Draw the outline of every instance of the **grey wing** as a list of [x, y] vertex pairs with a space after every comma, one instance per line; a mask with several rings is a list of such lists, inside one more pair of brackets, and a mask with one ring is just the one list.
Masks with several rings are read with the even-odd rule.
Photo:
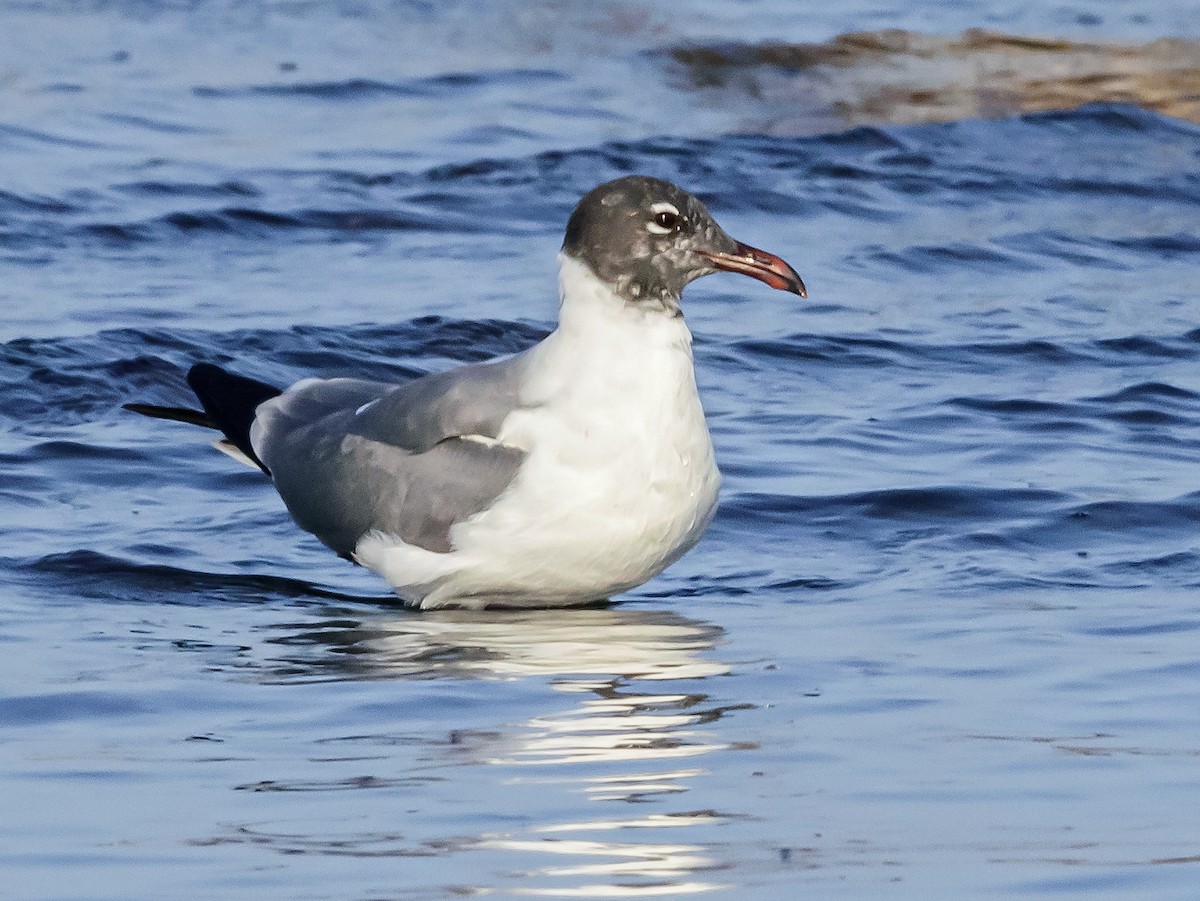
[[259, 407], [251, 439], [257, 452], [270, 469], [278, 490], [296, 522], [343, 556], [350, 556], [362, 535], [376, 529], [438, 553], [450, 551], [450, 527], [491, 505], [507, 488], [525, 456], [522, 450], [493, 442], [503, 419], [518, 405], [519, 357], [498, 363], [470, 366], [421, 378], [401, 386], [347, 379], [307, 380]]
[[468, 435], [496, 438], [501, 424], [511, 411], [521, 405], [519, 393], [520, 377], [526, 364], [526, 354], [522, 353], [502, 360], [466, 366], [426, 376], [383, 393], [375, 401], [359, 406], [354, 425], [356, 433], [419, 453], [431, 448], [447, 438]]

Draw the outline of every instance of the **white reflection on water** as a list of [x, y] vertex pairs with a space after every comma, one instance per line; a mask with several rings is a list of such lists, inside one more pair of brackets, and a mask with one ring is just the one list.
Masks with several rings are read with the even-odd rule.
[[636, 680], [695, 679], [725, 673], [729, 667], [700, 656], [714, 647], [723, 633], [718, 627], [668, 612], [605, 608], [588, 608], [558, 611], [433, 611], [426, 613], [390, 612], [353, 620], [338, 617], [314, 628], [270, 639], [273, 644], [287, 646], [290, 652], [273, 660], [272, 675], [292, 682], [319, 678], [511, 678], [531, 676], [600, 675]]
[[599, 877], [607, 879], [626, 877], [653, 882], [587, 884], [568, 887], [529, 887], [518, 890], [520, 894], [577, 897], [647, 897], [698, 893], [723, 887], [711, 883], [688, 879], [693, 873], [715, 867], [714, 860], [704, 855], [702, 847], [690, 845], [621, 843], [593, 841], [545, 841], [495, 840], [490, 845], [510, 850], [588, 858], [606, 858], [595, 862], [545, 867], [523, 875], [527, 877]]
[[560, 681], [553, 684], [557, 690], [571, 692], [592, 691], [597, 697], [583, 698], [578, 706], [565, 713], [533, 718], [528, 722], [529, 737], [513, 755], [495, 763], [580, 763], [654, 761], [697, 756], [728, 747], [727, 743], [711, 741], [700, 725], [723, 713], [704, 706], [706, 695], [650, 694], [641, 691], [630, 693], [620, 691], [617, 682], [596, 684], [585, 681]]
[[[425, 774], [443, 773], [428, 784], [434, 806], [457, 785], [471, 782], [459, 767], [483, 767], [528, 823], [510, 832], [489, 832], [442, 843], [433, 835], [421, 843], [425, 850], [437, 845], [445, 858], [468, 851], [501, 853], [495, 883], [476, 885], [472, 891], [572, 897], [650, 897], [694, 894], [722, 887], [701, 875], [727, 867], [706, 845], [667, 840], [683, 827], [714, 826], [742, 815], [711, 810], [676, 809], [708, 774], [701, 760], [714, 752], [740, 747], [723, 738], [713, 725], [729, 711], [750, 705], [718, 705], [699, 688], [708, 678], [729, 673], [730, 666], [710, 657], [723, 632], [711, 624], [666, 612], [603, 608], [533, 613], [443, 611], [418, 615], [390, 612], [352, 622], [340, 616], [319, 628], [270, 640], [288, 650], [268, 666], [268, 679], [288, 682], [337, 679], [497, 680], [542, 679], [549, 690], [537, 711], [497, 702], [501, 723], [444, 724], [455, 735], [453, 760], [442, 750], [433, 750], [420, 762]], [[578, 812], [581, 802], [596, 813], [564, 818], [563, 811]], [[396, 849], [398, 854], [418, 852], [416, 846]], [[655, 809], [630, 810], [633, 802]]]

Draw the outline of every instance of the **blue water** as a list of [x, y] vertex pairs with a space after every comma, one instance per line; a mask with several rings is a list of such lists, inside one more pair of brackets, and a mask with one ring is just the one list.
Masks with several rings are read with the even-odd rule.
[[[1107, 95], [1079, 108], [904, 124], [903, 109], [854, 128], [831, 125], [836, 109], [777, 120], [781, 99], [697, 89], [669, 52], [682, 46], [828, 41], [842, 32], [905, 28], [948, 35], [972, 26], [1091, 42], [1198, 37], [1190, 3], [881, 5], [701, 2], [678, 12], [644, 4], [128, 3], [0, 4], [0, 874], [0, 895], [17, 899], [438, 899], [464, 896], [817, 898], [1074, 897], [1194, 899], [1200, 892], [1200, 275], [1200, 124]], [[415, 614], [397, 606], [376, 578], [339, 560], [291, 523], [268, 483], [213, 451], [200, 433], [121, 412], [123, 401], [184, 402], [186, 366], [205, 359], [278, 384], [314, 374], [398, 378], [528, 347], [553, 325], [555, 251], [570, 208], [595, 183], [630, 171], [670, 178], [699, 193], [731, 234], [787, 257], [810, 286], [805, 302], [726, 275], [694, 284], [684, 301], [724, 483], [722, 508], [702, 545], [664, 575], [600, 610]], [[887, 82], [867, 64], [829, 77]]]

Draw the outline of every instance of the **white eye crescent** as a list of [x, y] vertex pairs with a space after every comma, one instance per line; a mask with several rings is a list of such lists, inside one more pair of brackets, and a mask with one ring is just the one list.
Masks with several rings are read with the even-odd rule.
[[647, 230], [654, 234], [664, 235], [672, 233], [678, 230], [682, 220], [679, 210], [676, 206], [668, 202], [656, 202], [651, 207], [652, 219], [646, 225]]

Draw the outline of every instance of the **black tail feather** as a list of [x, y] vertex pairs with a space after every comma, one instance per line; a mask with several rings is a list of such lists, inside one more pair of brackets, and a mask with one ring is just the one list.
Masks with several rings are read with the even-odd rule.
[[282, 393], [280, 389], [266, 383], [230, 373], [212, 364], [197, 364], [191, 368], [187, 377], [188, 383], [202, 404], [207, 420], [223, 433], [230, 442], [269, 475], [269, 470], [255, 454], [250, 442], [250, 431], [258, 405]]
[[187, 377], [188, 383], [203, 406], [203, 412], [183, 407], [170, 407], [139, 403], [123, 404], [124, 409], [149, 417], [185, 423], [221, 431], [229, 442], [270, 476], [269, 470], [255, 454], [250, 442], [250, 430], [258, 405], [280, 394], [281, 390], [263, 382], [229, 373], [212, 364], [197, 364], [191, 368]]
[[181, 422], [212, 429], [219, 430], [219, 426], [210, 419], [203, 412], [184, 407], [168, 407], [137, 403], [127, 403], [123, 405], [123, 409], [149, 417]]

